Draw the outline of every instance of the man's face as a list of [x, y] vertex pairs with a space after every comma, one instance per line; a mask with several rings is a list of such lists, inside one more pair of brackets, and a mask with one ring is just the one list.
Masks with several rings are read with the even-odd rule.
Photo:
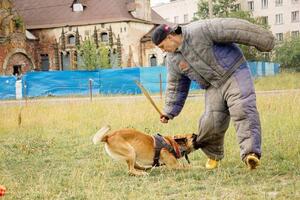
[[175, 36], [174, 36], [170, 34], [158, 45], [158, 47], [163, 50], [161, 51], [170, 52], [175, 52], [176, 50], [179, 46], [178, 42], [175, 40]]

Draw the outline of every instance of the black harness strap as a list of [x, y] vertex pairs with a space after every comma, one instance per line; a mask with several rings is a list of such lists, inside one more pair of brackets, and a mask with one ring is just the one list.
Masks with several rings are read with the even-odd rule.
[[154, 135], [155, 143], [155, 153], [153, 162], [152, 166], [156, 167], [160, 166], [160, 164], [159, 162], [161, 149], [164, 148], [166, 149], [176, 157], [176, 153], [173, 147], [165, 141], [165, 140], [159, 133], [156, 135]]

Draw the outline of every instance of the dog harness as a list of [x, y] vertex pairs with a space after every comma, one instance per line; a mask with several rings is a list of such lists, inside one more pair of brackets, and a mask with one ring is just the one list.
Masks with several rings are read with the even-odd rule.
[[168, 151], [174, 155], [176, 159], [177, 159], [183, 156], [184, 155], [189, 164], [190, 162], [187, 155], [184, 150], [180, 150], [177, 146], [177, 149], [175, 146], [175, 148], [171, 145], [166, 142], [163, 136], [158, 133], [159, 134], [154, 135], [155, 149], [155, 153], [153, 162], [152, 166], [155, 167], [161, 166], [160, 165], [159, 161], [160, 157], [160, 153], [163, 148], [167, 149]]

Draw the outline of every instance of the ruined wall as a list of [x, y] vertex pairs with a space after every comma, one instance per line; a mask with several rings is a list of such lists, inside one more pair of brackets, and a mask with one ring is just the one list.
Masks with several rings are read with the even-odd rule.
[[38, 64], [36, 52], [36, 41], [31, 41], [26, 38], [25, 26], [21, 17], [14, 11], [12, 11], [12, 6], [10, 0], [3, 0], [0, 5], [0, 75], [11, 75], [13, 71], [13, 66], [21, 65], [20, 73], [25, 73], [29, 70], [35, 69]]

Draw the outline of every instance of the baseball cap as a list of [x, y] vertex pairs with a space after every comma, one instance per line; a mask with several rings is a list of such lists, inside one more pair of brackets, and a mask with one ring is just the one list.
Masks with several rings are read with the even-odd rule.
[[155, 28], [155, 29], [152, 34], [152, 40], [155, 45], [159, 45], [167, 36], [169, 34], [176, 31], [179, 27], [180, 26], [173, 27], [173, 28], [166, 24], [162, 24]]

